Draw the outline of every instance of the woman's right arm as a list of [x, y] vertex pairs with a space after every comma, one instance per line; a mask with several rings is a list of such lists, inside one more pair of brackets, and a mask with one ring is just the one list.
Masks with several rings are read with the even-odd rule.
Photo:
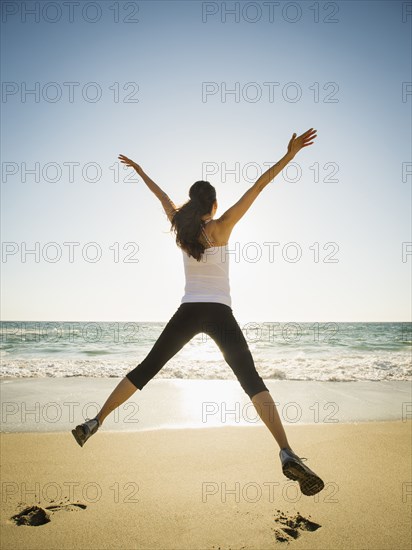
[[279, 174], [294, 157], [300, 149], [312, 144], [315, 137], [316, 139], [316, 130], [311, 129], [306, 132], [297, 138], [295, 132], [289, 142], [287, 152], [280, 160], [259, 177], [253, 186], [246, 191], [242, 197], [219, 218], [216, 220], [219, 224], [221, 230], [228, 238], [234, 226], [246, 212], [263, 189], [267, 185]]

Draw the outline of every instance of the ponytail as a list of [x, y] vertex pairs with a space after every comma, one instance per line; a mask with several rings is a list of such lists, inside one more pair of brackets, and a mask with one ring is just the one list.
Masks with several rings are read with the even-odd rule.
[[176, 235], [176, 244], [181, 248], [186, 251], [189, 256], [193, 256], [198, 261], [200, 261], [205, 248], [199, 241], [201, 230], [204, 224], [202, 217], [211, 212], [213, 204], [216, 199], [216, 192], [214, 187], [207, 181], [197, 181], [190, 187], [189, 194], [190, 200], [177, 209], [172, 219], [171, 226]]

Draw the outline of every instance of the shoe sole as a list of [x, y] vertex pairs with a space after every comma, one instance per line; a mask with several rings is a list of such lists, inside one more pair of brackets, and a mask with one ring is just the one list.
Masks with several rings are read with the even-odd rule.
[[81, 435], [84, 435], [78, 432], [77, 427], [71, 431], [76, 441], [79, 445], [81, 447], [83, 447], [84, 443], [84, 441], [81, 437]]
[[324, 487], [324, 483], [321, 478], [320, 478], [314, 474], [310, 474], [306, 472], [302, 466], [295, 462], [288, 462], [283, 466], [282, 470], [285, 476], [290, 479], [294, 481], [298, 481], [302, 494], [308, 496], [312, 496], [316, 494], [321, 491]]

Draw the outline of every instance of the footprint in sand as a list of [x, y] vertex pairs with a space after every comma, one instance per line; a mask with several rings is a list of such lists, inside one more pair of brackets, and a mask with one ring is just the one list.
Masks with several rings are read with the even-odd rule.
[[300, 535], [300, 531], [315, 531], [322, 526], [321, 525], [302, 516], [298, 512], [293, 516], [291, 515], [287, 516], [278, 509], [275, 515], [275, 522], [284, 526], [274, 529], [276, 540], [279, 542], [289, 542], [293, 539], [297, 539]]
[[25, 508], [17, 514], [13, 515], [10, 519], [14, 521], [17, 525], [38, 526], [43, 525], [51, 521], [50, 514], [60, 511], [79, 511], [79, 509], [86, 509], [86, 505], [79, 503], [69, 503], [62, 505], [52, 505], [44, 508], [37, 506], [30, 506]]

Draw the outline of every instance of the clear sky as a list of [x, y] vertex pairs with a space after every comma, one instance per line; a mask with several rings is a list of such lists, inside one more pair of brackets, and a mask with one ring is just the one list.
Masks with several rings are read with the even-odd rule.
[[[314, 128], [319, 132], [315, 144], [300, 151], [292, 166], [270, 183], [235, 227], [229, 244], [233, 251], [230, 268], [233, 312], [239, 321], [407, 321], [411, 319], [411, 117], [412, 93], [411, 41], [412, 3], [394, 1], [294, 2], [206, 2], [194, 1], [82, 2], [80, 7], [68, 2], [25, 2], [2, 2], [2, 125], [1, 314], [2, 320], [165, 321], [177, 310], [184, 290], [183, 254], [177, 247], [160, 203], [139, 178], [130, 181], [131, 171], [118, 162], [120, 152], [136, 161], [179, 205], [187, 200], [190, 184], [204, 178], [216, 187], [219, 206], [216, 217], [238, 200], [264, 170], [283, 156], [292, 133]], [[38, 255], [26, 253], [37, 246]], [[94, 263], [97, 250], [102, 256]]]

